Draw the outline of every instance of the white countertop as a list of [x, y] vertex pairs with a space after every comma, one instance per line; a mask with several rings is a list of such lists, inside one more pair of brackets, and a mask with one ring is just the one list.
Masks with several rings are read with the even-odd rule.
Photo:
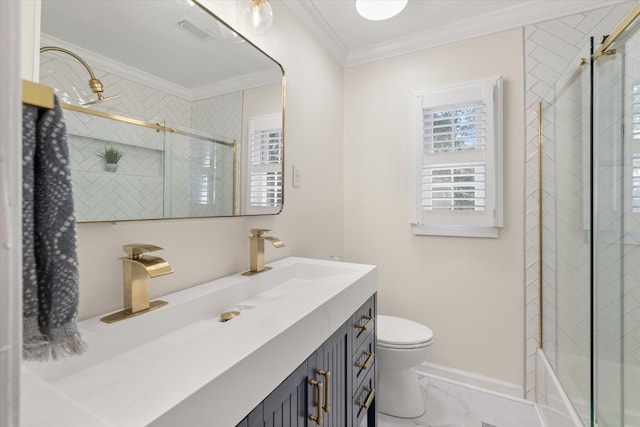
[[[237, 300], [236, 306], [222, 310], [215, 308], [208, 314], [174, 330], [154, 331], [152, 337], [138, 345], [118, 336], [143, 331], [147, 322], [161, 323], [164, 307], [149, 313], [111, 325], [101, 323], [97, 317], [80, 323], [79, 327], [90, 346], [89, 354], [76, 357], [87, 361], [65, 362], [56, 370], [56, 362], [41, 366], [25, 363], [22, 389], [23, 427], [44, 427], [105, 426], [124, 427], [188, 425], [192, 427], [211, 425], [218, 427], [233, 426], [246, 415], [358, 309], [376, 290], [376, 272], [373, 266], [297, 258], [291, 257], [272, 263], [273, 270], [251, 277], [234, 275], [163, 297], [175, 311], [185, 307], [195, 313], [191, 306], [218, 296], [217, 292], [246, 288], [241, 294], [272, 279], [278, 282], [265, 287], [266, 291]], [[240, 307], [241, 315], [226, 323], [216, 322], [220, 312]], [[110, 351], [101, 341], [110, 341], [117, 351], [106, 358], [95, 353]], [[92, 354], [91, 340], [96, 343], [97, 350]], [[118, 349], [118, 342], [125, 342], [125, 349]], [[297, 268], [299, 273], [285, 273]], [[333, 271], [324, 277], [322, 271]]]

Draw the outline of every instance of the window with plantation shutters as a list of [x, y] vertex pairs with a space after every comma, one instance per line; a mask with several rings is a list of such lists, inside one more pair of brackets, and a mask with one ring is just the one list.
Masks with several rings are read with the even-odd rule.
[[214, 205], [216, 196], [214, 183], [216, 176], [216, 171], [214, 157], [214, 148], [211, 143], [204, 141], [192, 141], [189, 145], [190, 182], [189, 187], [189, 196], [191, 204], [200, 205]]
[[411, 93], [413, 140], [412, 144], [411, 181], [411, 221], [415, 234], [451, 235], [458, 236], [497, 237], [497, 230], [502, 223], [502, 80], [499, 78], [428, 91]]
[[271, 211], [282, 206], [283, 177], [282, 172], [283, 151], [282, 136], [282, 116], [278, 114], [253, 117], [249, 118], [249, 149], [248, 208], [251, 213]]

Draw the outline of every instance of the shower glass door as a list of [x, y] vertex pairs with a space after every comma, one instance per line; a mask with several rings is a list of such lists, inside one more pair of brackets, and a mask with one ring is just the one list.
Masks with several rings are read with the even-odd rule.
[[640, 427], [640, 35], [637, 22], [632, 22], [626, 30], [616, 30], [615, 42], [603, 53], [585, 48], [582, 64], [561, 77], [553, 90], [552, 100], [545, 105], [543, 117], [543, 143], [541, 164], [543, 349], [585, 426], [612, 427]]
[[[542, 181], [542, 259], [543, 349], [585, 425], [589, 425], [591, 404], [590, 377], [590, 132], [590, 66], [588, 61], [579, 67], [576, 59], [576, 66], [559, 79], [553, 90], [553, 101], [543, 104]], [[582, 57], [589, 58], [591, 49], [585, 47]]]
[[625, 84], [624, 79], [624, 55], [621, 51], [614, 55], [602, 55], [594, 61], [593, 136], [594, 145], [593, 156], [594, 191], [593, 208], [593, 310], [594, 330], [593, 345], [594, 417], [599, 426], [623, 426], [623, 380], [622, 376], [623, 324], [623, 267], [625, 199], [626, 189], [630, 188], [625, 182], [625, 165], [623, 129]]
[[596, 322], [594, 356], [596, 400], [595, 417], [599, 426], [640, 427], [640, 36], [637, 22], [629, 27], [609, 49], [609, 54], [603, 55], [596, 60], [594, 68], [594, 132], [597, 149], [596, 160], [596, 228], [598, 232], [595, 246], [596, 284], [594, 291], [594, 317]]
[[232, 216], [238, 213], [237, 202], [237, 180], [238, 170], [235, 145], [232, 138], [214, 137], [209, 133], [183, 126], [173, 127], [171, 123], [165, 123], [167, 130], [165, 134], [165, 179], [164, 184], [165, 216], [177, 218], [184, 217]]

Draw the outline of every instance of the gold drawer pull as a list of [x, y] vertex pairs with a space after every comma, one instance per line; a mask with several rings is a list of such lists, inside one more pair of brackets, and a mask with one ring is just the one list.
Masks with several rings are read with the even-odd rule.
[[375, 394], [375, 389], [373, 388], [368, 388], [368, 387], [364, 389], [369, 392], [369, 394], [365, 402], [364, 403], [359, 401], [358, 404], [360, 406], [366, 409], [370, 406], [371, 402], [372, 401]]
[[361, 325], [357, 324], [356, 327], [357, 328], [364, 330], [366, 330], [369, 326], [375, 319], [375, 317], [373, 316], [362, 316], [363, 319], [367, 319], [367, 322], [363, 325]]
[[309, 419], [316, 422], [317, 425], [322, 425], [323, 421], [322, 407], [323, 405], [322, 401], [323, 389], [323, 383], [314, 380], [310, 380], [310, 384], [317, 387], [317, 398], [318, 402], [317, 411], [317, 415], [309, 415]]
[[360, 368], [367, 369], [369, 369], [368, 368], [370, 364], [373, 360], [375, 356], [374, 352], [364, 352], [364, 354], [368, 356], [367, 360], [363, 363], [356, 363], [356, 366]]
[[331, 375], [330, 371], [319, 370], [317, 374], [323, 375], [325, 378], [326, 385], [325, 390], [325, 395], [324, 399], [325, 399], [323, 408], [326, 413], [330, 413], [330, 385]]

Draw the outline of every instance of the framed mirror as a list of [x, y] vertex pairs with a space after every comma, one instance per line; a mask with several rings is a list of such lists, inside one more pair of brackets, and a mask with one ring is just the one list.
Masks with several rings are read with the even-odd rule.
[[69, 140], [75, 207], [78, 222], [115, 221], [270, 214], [279, 213], [283, 205], [284, 99], [284, 72], [282, 66], [197, 3], [190, 0], [91, 0], [42, 0], [40, 71], [40, 82], [52, 86], [63, 107]]

